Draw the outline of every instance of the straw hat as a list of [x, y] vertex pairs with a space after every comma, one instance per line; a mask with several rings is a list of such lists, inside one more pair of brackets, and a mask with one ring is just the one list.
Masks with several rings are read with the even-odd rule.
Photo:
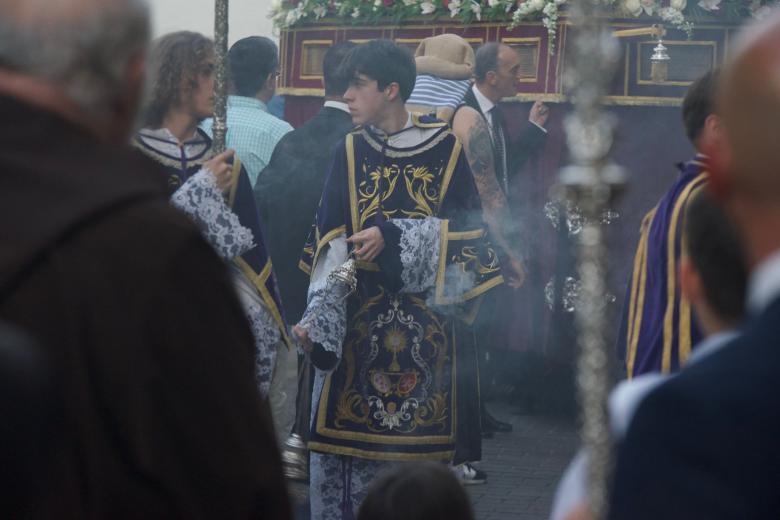
[[428, 74], [445, 79], [458, 80], [470, 79], [474, 74], [475, 55], [471, 46], [462, 38], [454, 34], [444, 34], [426, 38], [419, 44], [415, 54], [417, 74]]

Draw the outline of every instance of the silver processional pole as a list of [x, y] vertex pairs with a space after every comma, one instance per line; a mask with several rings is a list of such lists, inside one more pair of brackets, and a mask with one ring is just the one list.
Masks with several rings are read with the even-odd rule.
[[602, 99], [613, 76], [619, 56], [619, 46], [604, 25], [599, 0], [575, 0], [571, 5], [571, 19], [575, 29], [572, 65], [566, 78], [575, 111], [565, 119], [565, 126], [572, 164], [562, 169], [559, 176], [558, 192], [565, 194], [577, 204], [583, 213], [584, 223], [578, 238], [577, 268], [581, 283], [580, 303], [577, 307], [577, 325], [580, 350], [577, 371], [577, 383], [582, 415], [581, 441], [589, 454], [588, 475], [588, 498], [594, 520], [603, 520], [607, 513], [609, 483], [611, 471], [612, 449], [607, 410], [607, 400], [611, 385], [610, 359], [612, 350], [607, 343], [606, 250], [602, 218], [624, 180], [623, 171], [607, 160], [613, 144], [614, 118], [602, 110]]
[[222, 153], [225, 149], [225, 139], [227, 127], [226, 119], [227, 105], [228, 73], [228, 65], [227, 61], [229, 22], [228, 24], [229, 0], [215, 0], [215, 29], [214, 33], [215, 47], [215, 104], [213, 130], [213, 149], [215, 154]]

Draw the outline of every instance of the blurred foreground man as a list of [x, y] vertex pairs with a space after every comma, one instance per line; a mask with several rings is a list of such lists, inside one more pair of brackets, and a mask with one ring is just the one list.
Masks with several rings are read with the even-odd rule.
[[766, 21], [743, 31], [724, 73], [719, 105], [727, 139], [714, 149], [709, 185], [742, 235], [749, 266], [748, 311], [751, 317], [741, 336], [678, 375], [643, 399], [619, 452], [610, 518], [651, 519], [693, 519], [776, 518], [780, 509], [780, 397], [780, 349], [777, 342], [780, 335], [780, 197], [780, 83], [776, 80], [780, 66], [780, 13], [775, 11]]
[[44, 497], [35, 502], [28, 516], [55, 518], [289, 518], [289, 510], [266, 404], [260, 398], [254, 382], [253, 339], [223, 264], [187, 218], [168, 206], [164, 176], [153, 163], [126, 149], [140, 95], [148, 33], [146, 5], [137, 0], [0, 0], [0, 185], [0, 318], [22, 329], [43, 345], [62, 390], [64, 417], [56, 438], [62, 447], [54, 458]]

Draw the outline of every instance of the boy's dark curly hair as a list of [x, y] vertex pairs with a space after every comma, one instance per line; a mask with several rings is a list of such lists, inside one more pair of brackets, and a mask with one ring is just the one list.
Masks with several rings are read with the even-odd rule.
[[149, 85], [146, 104], [143, 114], [143, 126], [149, 128], [158, 128], [162, 126], [163, 120], [168, 111], [185, 100], [198, 85], [198, 76], [202, 73], [208, 58], [214, 54], [214, 44], [210, 39], [198, 33], [186, 31], [169, 33], [155, 41], [150, 54], [148, 74]]

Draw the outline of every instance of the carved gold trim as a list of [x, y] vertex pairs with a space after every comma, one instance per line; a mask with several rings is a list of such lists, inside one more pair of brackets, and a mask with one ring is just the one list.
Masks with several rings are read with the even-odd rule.
[[301, 97], [324, 97], [325, 93], [324, 88], [310, 88], [288, 87], [282, 87], [277, 89], [277, 94], [282, 95], [287, 95]]
[[333, 39], [322, 39], [318, 40], [303, 40], [301, 44], [301, 56], [300, 73], [299, 78], [305, 80], [323, 80], [323, 75], [307, 75], [303, 72], [308, 69], [309, 61], [309, 57], [306, 51], [306, 46], [312, 46], [333, 45], [334, 41]]
[[[694, 81], [669, 81], [657, 82], [650, 80], [641, 80], [642, 64], [642, 46], [655, 45], [655, 42], [637, 42], [637, 68], [636, 77], [637, 85], [674, 86], [680, 86], [687, 87], [691, 85]], [[689, 46], [712, 47], [713, 50], [711, 68], [714, 68], [718, 62], [717, 41], [709, 40], [696, 41], [680, 40], [664, 40], [664, 43], [668, 46], [670, 50], [675, 46]]]
[[520, 43], [519, 44], [535, 43], [535, 62], [536, 66], [533, 78], [525, 78], [517, 80], [518, 83], [538, 83], [539, 79], [539, 69], [541, 54], [541, 37], [506, 37], [501, 39], [501, 43], [509, 45]]

